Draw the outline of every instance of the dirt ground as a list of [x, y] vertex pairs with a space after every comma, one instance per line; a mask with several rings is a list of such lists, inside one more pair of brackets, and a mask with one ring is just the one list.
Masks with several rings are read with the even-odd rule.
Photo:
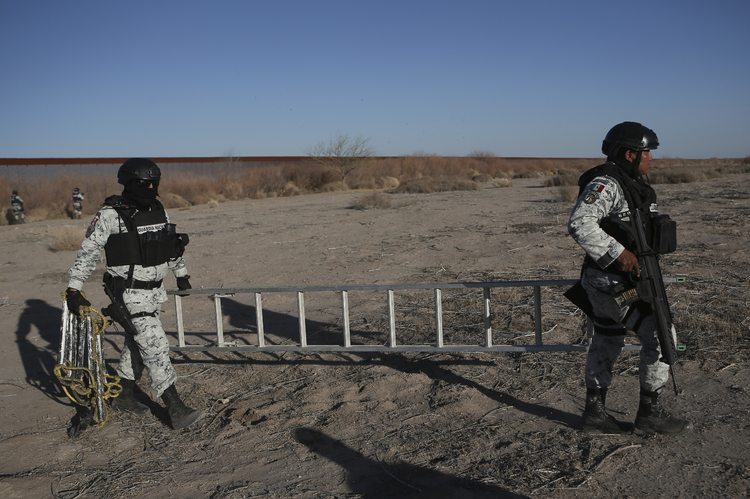
[[[177, 387], [188, 404], [206, 410], [206, 416], [189, 429], [173, 431], [146, 378], [140, 382], [142, 400], [150, 405], [153, 415], [142, 418], [111, 412], [106, 424], [69, 439], [66, 430], [75, 411], [53, 374], [58, 351], [61, 298], [75, 251], [51, 252], [50, 243], [66, 224], [85, 228], [89, 221], [52, 221], [0, 227], [0, 328], [5, 340], [0, 356], [0, 496], [4, 498], [243, 498], [412, 498], [537, 497], [541, 498], [650, 497], [747, 497], [750, 488], [748, 335], [750, 174], [730, 174], [700, 183], [656, 186], [662, 211], [677, 220], [680, 238], [678, 251], [664, 259], [664, 274], [687, 279], [668, 288], [680, 337], [687, 347], [675, 369], [681, 395], [665, 390], [664, 403], [671, 412], [695, 421], [693, 433], [675, 438], [637, 433], [623, 436], [593, 436], [579, 431], [584, 394], [582, 375], [585, 354], [578, 352], [534, 353], [171, 353], [179, 376]], [[186, 254], [193, 288], [236, 288], [577, 278], [583, 254], [565, 231], [571, 205], [539, 179], [523, 179], [512, 187], [417, 195], [390, 195], [394, 208], [361, 211], [349, 208], [362, 192], [346, 192], [261, 200], [243, 200], [170, 211], [171, 219], [192, 238]], [[533, 308], [526, 289], [492, 291], [494, 344], [521, 344], [533, 341]], [[446, 341], [482, 344], [480, 293], [444, 293]], [[434, 326], [431, 292], [396, 293], [398, 342], [429, 343]], [[545, 343], [581, 343], [586, 335], [581, 314], [560, 296], [561, 288], [543, 289]], [[377, 291], [350, 294], [353, 342], [386, 344], [385, 296]], [[340, 297], [323, 293], [306, 295], [309, 343], [341, 343]], [[638, 405], [637, 353], [623, 353], [607, 403], [616, 418], [633, 421]], [[297, 319], [294, 293], [263, 295], [267, 343], [294, 343]], [[256, 339], [253, 294], [237, 294], [223, 300], [225, 339], [251, 345]], [[206, 294], [184, 297], [187, 344], [206, 344], [217, 339], [213, 303]], [[105, 351], [110, 371], [118, 359], [123, 334], [113, 327], [107, 330]], [[100, 267], [83, 289], [96, 307], [105, 306]], [[177, 342], [173, 300], [164, 304], [163, 322], [173, 345]]]

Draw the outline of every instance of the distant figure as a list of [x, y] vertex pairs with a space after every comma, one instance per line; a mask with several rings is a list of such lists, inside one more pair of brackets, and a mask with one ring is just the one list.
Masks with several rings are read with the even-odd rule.
[[15, 223], [25, 223], [25, 213], [23, 205], [23, 200], [18, 194], [18, 190], [13, 190], [12, 197], [11, 195], [10, 201], [14, 214], [15, 219]]
[[84, 195], [80, 192], [78, 187], [76, 187], [73, 192], [72, 196], [74, 211], [74, 219], [81, 219], [82, 215], [82, 202], [84, 199]]

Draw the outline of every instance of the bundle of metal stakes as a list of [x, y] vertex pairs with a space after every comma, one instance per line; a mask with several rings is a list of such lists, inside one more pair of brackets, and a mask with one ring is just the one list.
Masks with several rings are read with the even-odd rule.
[[68, 397], [76, 404], [89, 408], [93, 414], [92, 422], [100, 427], [107, 421], [107, 408], [106, 399], [116, 397], [121, 389], [118, 376], [107, 375], [104, 368], [103, 341], [104, 329], [108, 323], [100, 312], [90, 307], [82, 307], [80, 316], [70, 312], [67, 305], [65, 293], [63, 293], [61, 332], [61, 340], [58, 363], [53, 370]]

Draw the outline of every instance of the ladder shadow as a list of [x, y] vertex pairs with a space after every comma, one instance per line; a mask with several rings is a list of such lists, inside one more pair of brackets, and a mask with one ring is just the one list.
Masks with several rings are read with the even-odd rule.
[[[454, 385], [460, 385], [477, 390], [485, 396], [505, 406], [509, 406], [535, 417], [544, 419], [570, 428], [579, 429], [581, 423], [579, 414], [574, 414], [547, 406], [526, 402], [509, 394], [500, 392], [460, 375], [441, 365], [492, 365], [488, 362], [472, 359], [453, 359], [446, 361], [431, 359], [415, 359], [396, 353], [333, 352], [343, 357], [341, 361], [326, 360], [318, 353], [311, 352], [307, 359], [286, 360], [274, 352], [267, 352], [273, 356], [273, 360], [251, 360], [257, 364], [277, 365], [281, 363], [296, 364], [303, 363], [321, 365], [349, 365], [353, 362], [347, 359], [354, 357], [368, 363], [376, 362], [405, 373], [424, 373], [434, 380], [442, 381]], [[231, 326], [251, 333], [257, 333], [255, 318], [255, 307], [225, 297], [222, 301], [222, 313], [227, 317]], [[265, 327], [274, 329], [274, 335], [287, 340], [299, 341], [298, 318], [290, 315], [263, 309], [263, 315]], [[334, 345], [343, 345], [343, 336], [340, 331], [334, 332], [335, 325], [314, 321], [307, 319], [308, 338], [319, 335], [316, 339], [330, 342], [317, 344]], [[211, 351], [203, 353], [218, 363], [245, 363], [250, 361], [238, 352], [240, 359], [232, 362], [215, 355]], [[366, 335], [373, 336], [373, 331], [351, 330], [352, 337]]]
[[293, 431], [294, 438], [299, 443], [306, 446], [312, 452], [335, 463], [346, 471], [346, 482], [348, 492], [364, 498], [393, 499], [412, 499], [432, 497], [456, 497], [521, 499], [525, 497], [495, 485], [491, 485], [455, 476], [412, 464], [389, 464], [366, 456], [335, 439], [319, 431], [308, 428], [298, 428]]

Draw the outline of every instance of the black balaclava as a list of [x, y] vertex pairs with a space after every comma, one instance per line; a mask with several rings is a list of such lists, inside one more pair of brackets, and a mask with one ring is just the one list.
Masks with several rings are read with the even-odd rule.
[[159, 180], [148, 181], [153, 187], [149, 189], [148, 185], [140, 185], [140, 183], [144, 181], [136, 180], [131, 180], [126, 184], [122, 195], [129, 201], [135, 204], [139, 209], [146, 210], [151, 208], [158, 195]]

